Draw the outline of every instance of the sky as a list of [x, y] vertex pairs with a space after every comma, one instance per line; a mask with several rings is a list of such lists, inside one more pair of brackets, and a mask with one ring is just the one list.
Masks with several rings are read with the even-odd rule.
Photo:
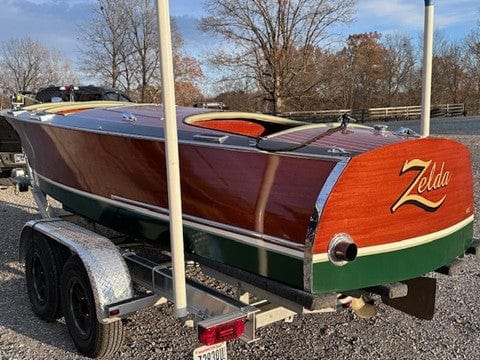
[[[0, 0], [0, 42], [15, 38], [29, 37], [40, 40], [45, 46], [58, 50], [75, 64], [78, 54], [76, 40], [82, 24], [86, 23], [95, 0]], [[336, 30], [343, 39], [351, 34], [376, 31], [384, 34], [400, 32], [420, 39], [423, 29], [425, 2], [421, 0], [357, 0], [357, 9], [355, 21]], [[462, 39], [475, 27], [480, 23], [480, 0], [434, 0], [435, 12], [435, 29], [451, 40]], [[186, 52], [200, 59], [205, 56], [205, 50], [216, 45], [209, 35], [199, 32], [197, 25], [200, 18], [205, 15], [202, 5], [203, 0], [170, 0], [170, 15], [175, 18], [184, 40]]]

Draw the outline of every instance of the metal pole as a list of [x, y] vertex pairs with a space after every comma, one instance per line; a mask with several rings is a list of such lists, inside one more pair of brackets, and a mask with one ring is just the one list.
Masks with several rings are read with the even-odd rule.
[[170, 240], [172, 257], [173, 273], [174, 299], [176, 316], [182, 318], [187, 316], [186, 286], [185, 277], [184, 245], [183, 240], [181, 195], [177, 130], [175, 100], [173, 62], [170, 21], [169, 8], [169, 0], [157, 0], [156, 4], [157, 9], [159, 36], [159, 43], [161, 55], [162, 89], [163, 87], [163, 103], [165, 123], [165, 140], [169, 206], [170, 228]]
[[432, 62], [433, 46], [434, 11], [433, 0], [425, 0], [425, 9], [424, 32], [424, 54], [423, 59], [422, 94], [421, 119], [421, 133], [422, 137], [427, 137], [430, 133], [430, 119], [431, 97]]

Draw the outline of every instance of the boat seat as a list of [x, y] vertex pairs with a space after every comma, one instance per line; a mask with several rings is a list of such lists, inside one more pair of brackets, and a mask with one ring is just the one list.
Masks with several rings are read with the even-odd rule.
[[207, 120], [195, 121], [194, 125], [197, 126], [214, 130], [218, 130], [236, 134], [249, 136], [253, 137], [257, 137], [262, 135], [266, 131], [265, 126], [256, 122], [250, 120], [242, 119], [221, 119], [219, 120]]

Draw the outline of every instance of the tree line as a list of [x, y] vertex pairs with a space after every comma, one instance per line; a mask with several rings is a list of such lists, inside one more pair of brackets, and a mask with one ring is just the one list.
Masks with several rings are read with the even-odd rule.
[[[188, 55], [178, 30], [173, 21], [174, 66], [175, 70], [177, 105], [189, 105], [210, 100], [222, 101], [234, 110], [272, 112], [332, 109], [363, 109], [375, 107], [418, 105], [421, 97], [421, 42], [403, 34], [383, 35], [377, 32], [350, 35], [340, 43], [332, 37], [334, 27], [351, 21], [355, 13], [356, 0], [205, 0], [205, 16], [200, 23], [200, 29], [222, 40], [208, 58], [208, 67], [223, 75], [214, 87], [218, 95], [208, 100], [200, 90], [209, 77], [203, 73], [200, 60]], [[50, 84], [64, 85], [78, 82], [79, 74], [95, 79], [101, 85], [120, 88], [138, 102], [161, 102], [161, 94], [158, 41], [155, 7], [153, 0], [97, 0], [92, 8], [88, 22], [81, 25], [79, 44], [79, 62], [76, 72], [68, 61], [64, 60], [58, 50], [46, 48], [40, 41], [29, 37], [8, 40], [0, 45], [0, 90], [3, 100], [14, 92], [32, 90]], [[480, 113], [480, 23], [463, 39], [452, 41], [437, 32], [433, 60], [432, 103], [465, 103], [469, 113]]]

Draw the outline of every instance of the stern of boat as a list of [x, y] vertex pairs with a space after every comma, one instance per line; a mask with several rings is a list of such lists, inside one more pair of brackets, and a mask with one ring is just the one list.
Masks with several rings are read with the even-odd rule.
[[465, 252], [472, 242], [473, 228], [473, 184], [470, 155], [467, 147], [452, 140], [432, 138], [403, 141], [361, 154], [344, 163], [339, 163], [339, 176], [329, 181], [330, 188], [320, 194], [311, 228], [304, 269], [304, 289], [314, 293], [352, 290], [416, 278], [450, 263]]

